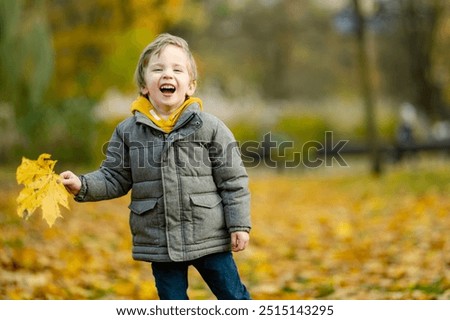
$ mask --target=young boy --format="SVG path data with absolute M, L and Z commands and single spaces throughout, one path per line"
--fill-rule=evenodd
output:
M 202 112 L 202 100 L 191 96 L 195 93 L 197 75 L 196 64 L 185 40 L 169 34 L 161 34 L 145 48 L 139 60 L 135 76 L 141 94 L 132 104 L 133 115 L 117 126 L 108 145 L 106 157 L 99 170 L 78 177 L 70 171 L 61 172 L 61 182 L 80 202 L 110 199 L 126 195 L 131 188 L 130 225 L 133 241 L 133 259 L 151 262 L 159 297 L 163 299 L 187 299 L 187 270 L 190 265 L 195 267 L 218 299 L 251 299 L 247 290 L 241 281 L 231 251 L 237 252 L 245 249 L 249 241 L 250 224 L 248 178 L 233 135 L 222 122 L 212 115 Z

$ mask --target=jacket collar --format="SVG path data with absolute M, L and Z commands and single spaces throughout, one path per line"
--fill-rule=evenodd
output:
M 175 133 L 177 131 L 182 128 L 188 129 L 192 126 L 193 132 L 202 126 L 202 121 L 200 115 L 201 110 L 201 106 L 196 102 L 190 105 L 180 116 L 172 131 L 169 134 Z M 136 123 L 140 123 L 148 126 L 165 134 L 168 133 L 165 132 L 148 118 L 146 115 L 138 111 L 134 111 L 134 116 L 136 120 Z M 186 136 L 186 134 L 182 136 Z

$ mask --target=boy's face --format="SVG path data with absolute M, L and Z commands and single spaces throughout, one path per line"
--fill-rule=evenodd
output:
M 172 45 L 168 45 L 161 50 L 159 55 L 154 55 L 150 57 L 148 64 L 145 70 L 144 78 L 146 83 L 145 87 L 141 88 L 141 93 L 147 95 L 152 104 L 157 108 L 163 111 L 170 111 L 174 110 L 183 104 L 187 96 L 191 96 L 195 91 L 195 82 L 191 80 L 188 68 L 188 58 L 185 52 L 179 47 Z

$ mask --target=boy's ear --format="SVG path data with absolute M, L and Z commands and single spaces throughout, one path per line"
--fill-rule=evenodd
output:
M 188 96 L 192 96 L 195 92 L 197 83 L 196 84 L 196 80 L 192 80 L 189 85 L 187 94 Z
M 144 96 L 148 94 L 149 93 L 147 88 L 145 87 L 141 87 L 140 90 L 140 94 Z

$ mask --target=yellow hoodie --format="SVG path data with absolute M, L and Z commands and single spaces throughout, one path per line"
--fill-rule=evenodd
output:
M 200 98 L 192 97 L 188 98 L 183 104 L 171 113 L 167 119 L 163 119 L 157 114 L 156 110 L 149 100 L 143 96 L 140 96 L 132 103 L 131 108 L 132 113 L 138 111 L 145 115 L 154 123 L 165 132 L 168 133 L 172 131 L 174 127 L 180 116 L 187 107 L 193 103 L 198 103 L 201 111 L 203 109 L 202 102 Z

